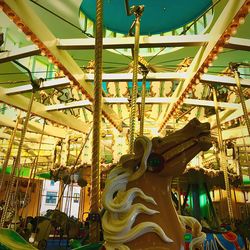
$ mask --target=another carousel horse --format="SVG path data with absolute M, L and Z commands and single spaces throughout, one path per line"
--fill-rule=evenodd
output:
M 102 219 L 102 223 L 106 249 L 159 250 L 177 250 L 184 249 L 184 240 L 185 226 L 188 225 L 192 230 L 193 239 L 190 246 L 190 249 L 200 248 L 205 238 L 205 234 L 201 232 L 201 225 L 195 218 L 178 215 L 174 207 L 171 197 L 171 184 L 172 178 L 182 174 L 185 169 L 187 163 L 201 151 L 207 151 L 212 145 L 210 139 L 210 127 L 209 123 L 200 123 L 197 119 L 193 119 L 183 128 L 164 138 L 153 138 L 152 141 L 145 137 L 139 137 L 135 140 L 134 147 L 134 154 L 126 155 L 122 156 L 117 166 L 108 175 L 102 197 L 103 201 L 103 205 L 106 211 Z
M 55 181 L 62 180 L 64 184 L 69 184 L 72 182 L 77 182 L 77 184 L 81 187 L 85 187 L 87 184 L 87 180 L 86 182 L 84 174 L 86 165 L 70 166 L 65 166 L 61 165 L 61 166 L 51 169 L 50 172 L 51 178 Z

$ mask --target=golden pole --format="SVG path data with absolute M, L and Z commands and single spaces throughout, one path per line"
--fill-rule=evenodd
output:
M 13 165 L 12 172 L 12 178 L 9 185 L 7 192 L 8 190 L 8 192 L 6 196 L 6 201 L 1 219 L 0 223 L 0 227 L 3 227 L 6 217 L 9 206 L 11 194 L 13 190 L 14 185 L 16 180 L 16 170 L 20 168 L 20 161 L 22 148 L 25 136 L 27 129 L 29 119 L 31 114 L 31 110 L 33 103 L 35 93 L 36 92 L 32 91 L 26 116 L 23 127 L 22 131 L 19 145 L 17 154 L 16 159 Z
M 102 58 L 103 36 L 103 0 L 96 0 L 96 21 L 95 44 L 95 64 L 94 87 L 94 93 L 93 116 L 93 137 L 92 156 L 91 179 L 91 196 L 90 213 L 93 215 L 98 215 L 100 206 L 100 142 L 101 138 L 100 134 L 101 128 L 101 121 L 102 99 Z M 93 216 L 90 223 L 90 242 L 98 242 L 100 234 L 99 230 L 100 226 L 99 216 Z
M 16 134 L 16 133 L 18 126 L 20 118 L 21 112 L 22 111 L 20 111 L 16 121 L 15 126 L 12 132 L 11 137 L 9 141 L 8 147 L 5 158 L 3 165 L 2 172 L 1 180 L 0 181 L 0 190 L 1 190 L 3 182 L 4 182 L 5 172 L 8 165 L 9 160 L 13 144 Z
M 36 172 L 38 164 L 38 160 L 40 155 L 41 146 L 44 134 L 45 127 L 46 123 L 46 120 L 44 120 L 42 131 L 42 133 L 40 138 L 38 151 L 37 155 L 34 160 L 34 162 L 31 169 L 29 178 L 26 190 L 25 192 L 24 203 L 25 204 L 29 194 L 30 194 L 30 184 L 33 183 L 34 183 Z M 22 216 L 24 209 L 24 207 L 23 206 L 20 215 Z
M 135 39 L 133 53 L 133 77 L 132 96 L 131 101 L 130 120 L 130 127 L 129 136 L 130 134 L 129 143 L 129 153 L 133 154 L 134 145 L 135 133 L 135 129 L 136 109 L 137 89 L 138 73 L 138 60 L 139 48 L 140 28 L 140 21 L 143 9 L 139 6 L 135 11 L 134 13 L 136 18 L 135 21 Z
M 227 205 L 229 214 L 230 222 L 231 224 L 234 218 L 233 215 L 232 200 L 230 186 L 227 167 L 227 162 L 224 144 L 223 145 L 222 131 L 220 123 L 219 111 L 218 106 L 217 96 L 216 89 L 214 88 L 212 88 L 213 92 L 213 97 L 215 108 L 216 117 L 218 136 L 218 142 L 220 158 L 220 164 L 223 171 L 225 184 L 227 195 Z
M 248 114 L 248 111 L 246 105 L 244 96 L 242 91 L 239 75 L 239 71 L 238 73 L 237 68 L 232 69 L 234 70 L 234 74 L 235 78 L 238 91 L 241 103 L 244 116 L 244 117 L 248 131 L 249 136 L 250 134 L 250 122 Z
M 140 136 L 143 136 L 144 127 L 144 123 L 145 109 L 145 105 L 146 89 L 146 78 L 148 71 L 144 70 L 142 71 L 143 77 L 142 87 L 141 94 L 142 92 L 141 97 L 141 109 L 140 126 Z

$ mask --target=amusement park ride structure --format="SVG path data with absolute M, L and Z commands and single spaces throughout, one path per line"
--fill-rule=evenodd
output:
M 70 11 L 76 10 L 76 3 L 72 1 L 55 4 L 49 1 L 0 0 L 0 47 L 0 102 L 2 113 L 0 117 L 0 164 L 1 168 L 0 193 L 5 202 L 1 212 L 1 230 L 5 227 L 14 194 L 18 192 L 21 169 L 30 165 L 23 204 L 32 196 L 31 185 L 47 174 L 55 180 L 60 180 L 60 189 L 56 208 L 60 210 L 64 190 L 69 183 L 73 186 L 73 179 L 84 189 L 89 188 L 89 228 L 90 242 L 99 242 L 102 230 L 107 249 L 181 249 L 186 227 L 191 228 L 193 236 L 192 246 L 200 247 L 205 238 L 198 220 L 178 214 L 173 206 L 171 188 L 180 189 L 179 181 L 183 172 L 187 173 L 194 157 L 199 160 L 199 168 L 212 172 L 214 163 L 222 173 L 226 197 L 225 209 L 228 215 L 228 224 L 232 225 L 240 217 L 235 210 L 236 198 L 229 175 L 229 164 L 233 165 L 233 176 L 239 177 L 240 191 L 249 196 L 249 188 L 243 178 L 250 180 L 249 162 L 250 152 L 250 91 L 250 65 L 249 0 L 232 0 L 204 1 L 202 7 L 189 19 L 184 19 L 176 27 L 158 32 L 145 28 L 152 23 L 151 18 L 158 19 L 160 25 L 163 17 L 172 16 L 171 9 L 176 10 L 174 5 L 165 6 L 160 0 L 152 5 L 149 0 L 144 0 L 140 5 L 134 0 L 132 7 L 128 0 L 124 1 L 122 20 L 130 20 L 120 27 L 111 31 L 117 12 L 112 19 L 108 10 L 117 7 L 115 2 L 98 0 L 94 1 L 83 0 L 80 6 L 80 26 Z M 33 240 L 41 250 L 44 246 L 43 237 L 34 236 Z M 54 216 L 65 216 L 65 225 L 70 225 L 67 216 L 52 213 L 47 216 L 53 221 Z M 228 148 L 233 148 L 233 160 L 228 159 Z M 14 215 L 23 215 L 24 204 L 19 211 L 14 209 Z M 166 184 L 166 192 L 160 192 L 160 184 Z M 152 222 L 145 222 L 149 215 L 153 217 Z M 209 201 L 212 205 L 209 191 L 205 185 Z M 103 207 L 106 211 L 102 215 L 102 224 L 100 212 Z M 144 206 L 145 201 L 152 203 L 149 207 Z M 206 139 L 211 132 L 211 142 Z M 51 226 L 50 222 L 45 222 L 47 228 Z M 177 16 L 185 16 L 184 8 L 182 13 Z M 165 207 L 170 214 L 163 213 Z M 155 211 L 157 203 L 160 211 Z M 130 203 L 131 207 L 122 209 Z M 243 154 L 238 148 L 244 148 Z M 153 12 L 155 7 L 159 13 Z

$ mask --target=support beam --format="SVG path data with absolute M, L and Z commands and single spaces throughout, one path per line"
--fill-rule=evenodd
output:
M 0 55 L 0 63 L 4 63 L 10 61 L 16 60 L 22 58 L 28 57 L 40 54 L 40 49 L 35 45 L 30 45 L 28 46 L 27 46 L 15 49 L 10 51 L 2 52 Z
M 214 24 L 209 34 L 209 42 L 202 47 L 200 49 L 197 53 L 187 71 L 188 76 L 183 83 L 179 84 L 173 94 L 173 97 L 177 97 L 180 104 L 181 100 L 185 99 L 185 95 L 187 88 L 193 86 L 192 80 L 197 76 L 202 74 L 204 67 L 208 67 L 207 63 L 207 59 L 214 49 L 220 39 L 228 27 L 232 22 L 232 21 L 239 12 L 241 8 L 246 2 L 245 0 L 240 0 L 236 1 L 228 1 L 225 7 L 220 15 Z M 176 103 L 176 107 L 172 103 L 159 118 L 158 121 L 161 121 L 159 132 L 163 130 L 176 109 L 180 107 L 180 105 Z
M 6 0 L 4 1 L 0 0 L 3 7 L 3 11 L 14 21 L 17 26 L 19 22 L 23 25 L 23 29 L 22 29 L 25 34 L 30 36 L 32 41 L 49 57 L 50 57 L 53 62 L 57 64 L 59 69 L 63 70 L 66 76 L 71 80 L 72 80 L 73 84 L 79 87 L 83 94 L 85 94 L 92 103 L 94 99 L 94 90 L 93 85 L 86 82 L 84 73 L 79 66 L 73 59 L 67 51 L 61 50 L 56 47 L 57 39 L 51 32 L 34 11 L 31 7 L 29 2 L 25 0 L 20 0 L 16 1 L 10 0 Z M 111 108 L 106 105 L 102 105 L 102 114 L 120 131 L 122 131 L 122 122 L 118 115 Z
M 36 102 L 34 102 L 31 112 L 33 114 L 43 118 L 62 125 L 68 127 L 72 129 L 80 132 L 87 133 L 89 128 L 89 126 L 75 117 L 71 115 L 67 115 L 60 112 L 55 112 L 51 113 L 46 111 L 46 106 L 40 103 Z M 5 89 L 4 88 L 0 88 L 0 98 L 1 102 L 3 102 L 9 105 L 25 111 L 27 111 L 28 104 L 30 99 L 20 95 L 11 96 L 7 96 L 5 93 Z
M 146 37 L 142 38 L 140 46 L 142 48 L 165 47 L 178 47 L 201 46 L 208 42 L 208 35 L 186 35 L 184 36 L 162 36 Z M 11 51 L 3 52 L 0 55 L 0 63 L 2 63 L 30 56 L 39 55 L 41 50 L 35 45 L 29 45 L 21 48 L 17 48 Z M 70 50 L 94 49 L 94 38 L 81 38 L 79 39 L 57 39 L 57 46 L 59 49 Z M 104 38 L 104 49 L 134 48 L 133 47 L 134 42 L 132 37 L 125 37 L 123 38 Z M 225 45 L 225 47 L 230 49 L 250 51 L 250 40 L 241 38 L 231 37 L 228 44 Z
M 140 48 L 175 47 L 183 47 L 198 46 L 202 46 L 209 42 L 209 35 L 205 34 L 206 35 L 192 35 L 170 36 L 162 36 L 142 37 L 140 40 Z M 95 48 L 94 39 L 92 38 L 81 38 L 77 39 L 57 39 L 57 46 L 59 49 L 70 50 L 82 50 L 93 49 Z M 133 48 L 134 44 L 134 37 L 124 37 L 120 38 L 103 38 L 103 45 L 104 49 L 118 49 Z M 235 38 L 230 38 L 229 43 L 225 47 L 227 48 L 241 50 L 245 50 L 250 51 L 250 43 L 249 39 Z
M 168 72 L 164 73 L 149 73 L 147 77 L 147 81 L 158 81 L 185 80 L 187 77 L 187 73 L 179 72 Z M 230 85 L 232 86 L 236 85 L 234 77 L 212 75 L 208 74 L 204 74 L 201 79 L 202 82 L 207 83 L 214 83 L 218 84 L 218 83 L 226 85 Z M 62 78 L 44 81 L 40 86 L 40 90 L 52 88 L 68 86 L 70 83 L 69 79 L 66 77 Z M 132 80 L 132 73 L 123 73 L 119 74 L 117 73 L 115 74 L 103 74 L 103 81 L 109 82 L 130 81 Z M 22 85 L 23 86 L 14 87 L 6 89 L 6 95 L 18 94 L 32 91 L 32 84 Z M 250 79 L 241 79 L 241 83 L 242 87 L 250 88 Z M 94 82 L 94 74 L 86 74 L 85 77 L 86 77 L 85 82 Z M 138 74 L 138 80 L 141 81 L 143 77 L 141 74 Z
M 239 107 L 237 110 L 229 109 L 225 110 L 221 112 L 220 113 L 220 119 L 221 123 L 224 123 L 229 122 L 242 116 L 243 116 L 243 111 L 240 103 L 239 102 Z M 204 122 L 209 122 L 211 125 L 211 129 L 213 129 L 217 127 L 216 123 L 216 119 L 215 115 L 213 115 L 201 121 Z M 245 101 L 248 108 L 248 112 L 250 113 L 250 99 L 249 99 Z M 220 108 L 220 103 L 218 103 L 218 104 Z
M 39 90 L 47 89 L 51 88 L 62 87 L 69 85 L 70 83 L 69 79 L 66 77 L 62 77 L 64 78 L 61 78 L 50 80 L 45 81 L 41 83 Z M 15 94 L 19 94 L 27 92 L 31 92 L 32 90 L 32 85 L 30 84 L 26 84 L 28 85 L 17 86 L 19 87 L 14 87 L 6 89 L 5 93 L 8 95 Z
M 237 127 L 225 130 L 222 131 L 223 140 L 236 139 L 236 138 L 245 137 L 249 136 L 248 131 L 246 126 L 240 126 L 238 127 Z
M 225 48 L 228 48 L 237 50 L 241 50 L 250 51 L 250 39 L 239 38 L 235 37 L 231 37 L 229 40 L 229 43 L 225 45 Z
M 184 36 L 162 36 L 142 37 L 140 40 L 140 48 L 167 47 L 172 47 L 195 46 L 201 46 L 208 41 L 208 35 L 186 35 Z M 94 49 L 95 47 L 94 38 L 84 38 L 82 39 L 58 39 L 57 46 L 58 48 L 66 50 L 73 50 Z M 134 48 L 134 37 L 124 37 L 120 38 L 103 38 L 103 49 L 109 49 Z
M 45 125 L 44 134 L 45 135 L 61 138 L 65 138 L 66 137 L 66 133 L 65 129 L 60 128 L 49 125 Z M 36 122 L 30 121 L 27 128 L 27 131 L 40 134 L 42 133 L 43 125 Z M 5 115 L 1 115 L 0 113 L 0 128 L 1 126 L 5 127 L 14 128 L 15 126 L 15 122 L 10 119 Z M 22 130 L 22 126 L 20 123 L 17 129 L 19 130 Z
M 87 100 L 83 100 L 81 101 L 76 101 L 68 103 L 58 104 L 46 106 L 46 110 L 49 111 L 62 110 L 72 108 L 79 108 L 93 104 L 89 101 Z M 166 97 L 155 97 L 153 98 L 146 98 L 145 100 L 145 104 L 159 104 L 174 103 L 177 99 L 178 98 Z M 191 99 L 185 99 L 184 103 L 189 105 L 198 106 L 209 107 L 213 107 L 215 102 L 207 100 Z M 105 98 L 105 103 L 108 104 L 128 104 L 129 102 L 128 98 L 120 97 L 117 97 L 113 98 Z M 218 104 L 220 108 L 235 109 L 239 109 L 241 106 L 237 103 L 233 103 L 219 102 Z M 136 102 L 141 104 L 141 97 L 138 97 Z
M 237 110 L 227 117 L 224 121 L 224 122 L 228 122 L 232 120 L 236 119 L 242 116 L 243 116 L 243 112 L 242 108 L 241 108 Z M 250 113 L 250 99 L 246 100 L 245 102 L 247 109 L 248 113 Z
M 235 78 L 226 76 L 219 76 L 207 74 L 205 74 L 201 77 L 201 81 L 204 83 L 214 83 L 218 84 L 218 83 L 226 85 L 236 86 Z M 250 86 L 250 79 L 241 79 L 241 83 L 242 87 L 246 87 L 249 88 Z

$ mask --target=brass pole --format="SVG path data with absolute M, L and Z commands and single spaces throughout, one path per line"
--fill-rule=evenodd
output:
M 5 172 L 8 165 L 9 160 L 12 148 L 16 134 L 16 133 L 18 126 L 20 118 L 21 113 L 20 111 L 18 117 L 17 115 L 17 119 L 15 125 L 15 126 L 12 132 L 11 137 L 9 141 L 8 147 L 5 158 L 2 169 L 2 174 L 0 182 L 0 190 L 1 190 L 3 182 L 4 182 Z
M 133 152 L 134 147 L 135 131 L 136 108 L 137 91 L 138 71 L 138 60 L 139 48 L 140 28 L 140 21 L 142 13 L 143 8 L 138 7 L 136 11 L 134 13 L 136 18 L 135 21 L 135 39 L 133 53 L 133 76 L 132 95 L 131 101 L 130 120 L 130 127 L 129 136 L 130 134 L 129 143 L 129 153 L 132 154 Z
M 25 203 L 27 199 L 30 192 L 29 189 L 30 191 L 30 184 L 33 183 L 34 183 L 36 173 L 38 164 L 38 160 L 40 155 L 41 146 L 44 134 L 45 127 L 46 123 L 46 120 L 44 120 L 41 136 L 40 138 L 38 151 L 37 155 L 34 160 L 34 164 L 33 162 L 32 167 L 31 169 L 29 178 L 27 186 L 25 193 L 24 202 Z M 24 209 L 24 207 L 22 207 L 21 213 L 21 217 L 22 216 Z
M 143 70 L 142 72 L 143 76 L 142 86 L 141 95 L 141 109 L 140 126 L 140 136 L 143 136 L 144 127 L 144 123 L 145 109 L 145 105 L 146 89 L 146 78 L 148 71 Z
M 234 217 L 233 215 L 232 200 L 230 186 L 228 174 L 227 160 L 226 157 L 225 148 L 223 143 L 222 132 L 220 121 L 218 105 L 216 89 L 214 88 L 212 88 L 213 92 L 213 97 L 215 109 L 217 126 L 218 134 L 218 140 L 220 159 L 220 165 L 223 171 L 225 184 L 227 195 L 227 205 L 229 214 L 230 222 L 232 223 Z
M 250 122 L 248 114 L 248 111 L 246 105 L 244 96 L 242 91 L 239 75 L 239 73 L 235 67 L 234 69 L 234 74 L 235 78 L 238 91 L 242 107 L 244 117 L 248 131 L 249 136 L 250 134 Z
M 95 64 L 94 87 L 94 93 L 93 116 L 93 133 L 92 156 L 91 179 L 91 195 L 90 214 L 99 214 L 100 204 L 100 161 L 101 155 L 100 150 L 101 132 L 100 134 L 101 128 L 102 94 L 102 59 L 103 37 L 103 0 L 96 0 L 96 21 L 95 44 Z M 98 242 L 100 234 L 99 230 L 100 226 L 98 219 L 91 221 L 90 226 L 90 242 Z
M 17 154 L 16 159 L 13 165 L 12 170 L 12 178 L 9 185 L 7 192 L 8 190 L 8 192 L 6 196 L 6 201 L 1 219 L 0 223 L 0 227 L 3 227 L 5 222 L 6 217 L 10 202 L 11 192 L 12 194 L 13 189 L 16 179 L 16 170 L 20 168 L 20 163 L 21 153 L 25 136 L 27 129 L 28 123 L 31 113 L 31 111 L 34 99 L 35 92 L 33 91 L 32 91 L 26 116 L 23 127 L 20 140 Z

